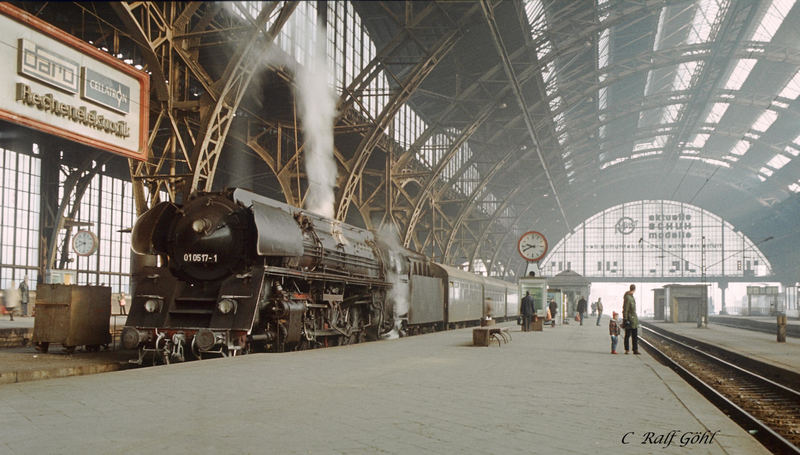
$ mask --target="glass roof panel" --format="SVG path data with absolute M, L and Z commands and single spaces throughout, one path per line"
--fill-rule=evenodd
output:
M 793 6 L 796 0 L 773 0 L 763 17 L 760 23 L 754 32 L 751 40 L 767 42 L 771 41 L 775 33 L 783 22 L 786 16 Z
M 744 155 L 748 150 L 750 146 L 750 142 L 749 142 L 745 140 L 741 140 L 731 149 L 731 153 L 737 155 Z
M 702 148 L 704 147 L 706 142 L 710 136 L 710 134 L 697 134 L 689 145 L 689 146 L 698 148 Z
M 608 65 L 609 55 L 609 41 L 610 29 L 606 28 L 599 34 L 598 51 L 598 69 L 603 69 Z
M 791 99 L 796 99 L 800 92 L 800 71 L 798 71 L 779 94 L 778 96 Z
M 700 0 L 692 22 L 692 28 L 687 39 L 687 44 L 692 44 L 703 43 L 709 40 L 713 27 L 714 23 L 718 20 L 718 16 L 725 11 L 728 1 L 726 0 Z
M 781 168 L 791 161 L 791 159 L 781 154 L 777 154 L 766 164 L 769 166 L 777 170 Z
M 771 176 L 773 175 L 773 171 L 770 169 L 766 167 L 761 167 L 759 171 L 761 173 L 767 176 Z
M 778 113 L 775 111 L 769 109 L 764 111 L 760 117 L 754 122 L 751 128 L 756 131 L 763 132 L 767 130 L 778 118 Z
M 749 75 L 757 60 L 755 59 L 740 59 L 737 63 L 724 87 L 725 89 L 732 90 L 739 90 Z
M 541 0 L 527 0 L 524 6 L 529 23 L 531 26 L 531 35 L 533 39 L 537 39 L 543 36 L 546 29 L 546 22 L 543 4 Z
M 679 159 L 697 160 L 709 164 L 726 168 L 730 168 L 730 164 L 724 161 L 708 158 L 704 158 L 696 156 L 692 156 L 682 155 Z
M 714 103 L 714 104 L 705 121 L 705 123 L 718 123 L 722 117 L 725 113 L 729 106 L 729 103 Z
M 676 75 L 673 81 L 673 90 L 684 90 L 689 88 L 692 77 L 697 67 L 698 63 L 697 61 L 691 61 L 679 65 L 677 70 Z
M 667 106 L 664 110 L 664 112 L 660 123 L 673 123 L 678 118 L 681 111 L 685 105 L 683 104 L 674 104 Z

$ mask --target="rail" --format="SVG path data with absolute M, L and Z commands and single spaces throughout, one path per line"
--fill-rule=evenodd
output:
M 643 324 L 642 345 L 652 354 L 678 373 L 702 394 L 773 452 L 785 454 L 800 454 L 800 434 L 795 432 L 800 424 L 800 392 L 795 388 L 777 382 L 711 354 L 698 347 L 692 346 Z

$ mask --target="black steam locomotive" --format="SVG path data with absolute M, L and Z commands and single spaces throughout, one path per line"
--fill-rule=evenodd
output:
M 218 193 L 197 193 L 181 206 L 168 202 L 159 203 L 138 219 L 132 233 L 132 248 L 137 254 L 155 255 L 159 263 L 144 267 L 134 276 L 133 299 L 121 339 L 126 349 L 139 349 L 139 364 L 148 354 L 165 363 L 213 355 L 234 355 L 255 351 L 278 352 L 355 343 L 395 334 L 403 335 L 473 324 L 488 314 L 497 319 L 517 317 L 519 304 L 514 284 L 482 277 L 434 262 L 363 229 L 329 219 L 241 189 L 233 189 Z

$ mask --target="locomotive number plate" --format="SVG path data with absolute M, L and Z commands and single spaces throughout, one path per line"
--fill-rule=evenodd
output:
M 216 263 L 218 258 L 218 254 L 198 253 L 184 253 L 183 258 L 184 262 L 207 263 Z

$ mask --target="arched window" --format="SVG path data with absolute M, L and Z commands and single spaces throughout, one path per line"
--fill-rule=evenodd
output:
M 592 216 L 575 228 L 574 232 L 558 242 L 543 262 L 541 268 L 544 274 L 553 276 L 564 270 L 573 270 L 586 277 L 724 277 L 764 277 L 772 274 L 771 265 L 755 243 L 718 216 L 693 205 L 672 201 L 645 200 L 619 205 L 602 211 Z

